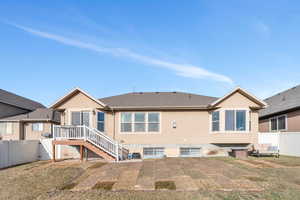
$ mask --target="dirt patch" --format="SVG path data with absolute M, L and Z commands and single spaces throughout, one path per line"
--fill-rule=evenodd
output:
M 78 184 L 74 182 L 66 184 L 65 184 L 58 188 L 61 190 L 70 190 L 74 188 L 74 187 Z
M 245 178 L 251 181 L 256 182 L 263 182 L 267 181 L 267 180 L 261 177 L 255 176 L 246 176 Z
M 98 162 L 88 167 L 87 169 L 94 169 L 102 167 L 108 163 L 102 162 Z
M 253 168 L 272 168 L 274 167 L 270 164 L 266 163 L 253 160 L 236 160 L 236 162 L 246 165 Z
M 112 190 L 113 186 L 115 183 L 116 182 L 98 182 L 98 183 L 94 185 L 92 189 L 101 190 L 99 189 L 104 190 Z
M 158 190 L 176 190 L 176 186 L 174 182 L 175 181 L 159 181 L 155 182 L 155 189 Z

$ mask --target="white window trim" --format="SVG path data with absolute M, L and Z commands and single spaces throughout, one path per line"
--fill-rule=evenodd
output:
M 210 128 L 211 132 L 216 133 L 220 132 L 221 128 L 221 111 L 219 110 L 213 110 L 215 111 L 211 111 L 210 115 L 211 117 L 210 124 Z M 214 131 L 213 128 L 213 122 L 217 122 L 215 121 L 213 121 L 213 116 L 212 118 L 213 112 L 219 112 L 219 121 L 218 119 L 219 125 L 219 130 L 218 131 Z
M 69 109 L 67 110 L 68 114 L 68 125 L 72 125 L 72 112 L 88 112 L 89 114 L 89 119 L 90 127 L 95 128 L 93 120 L 93 110 L 95 109 L 89 108 L 79 108 L 81 109 L 77 108 L 79 109 Z
M 269 132 L 276 132 L 287 131 L 288 129 L 288 118 L 287 114 L 282 114 L 284 115 L 280 115 L 270 118 L 269 121 Z M 284 116 L 285 118 L 285 129 L 280 129 L 278 128 L 279 124 L 278 122 L 278 118 L 282 117 Z M 277 127 L 276 130 L 272 130 L 271 125 L 271 121 L 272 119 L 276 119 L 277 123 Z
M 119 134 L 161 134 L 161 128 L 162 114 L 161 112 L 157 112 L 153 111 L 149 112 L 137 111 L 138 112 L 134 111 L 130 112 L 131 111 L 127 112 L 119 112 Z M 145 130 L 147 131 L 141 132 L 135 132 L 134 129 L 134 123 L 135 125 L 134 118 L 134 113 L 145 113 Z M 158 113 L 159 115 L 159 131 L 157 132 L 152 131 L 148 131 L 148 114 L 150 113 Z M 122 132 L 121 129 L 121 123 L 122 125 L 121 117 L 122 113 L 132 113 L 132 122 L 131 120 L 132 127 L 132 131 L 130 132 Z
M 32 130 L 33 131 L 37 132 L 41 132 L 44 131 L 44 123 L 40 122 L 35 122 L 31 124 Z M 34 130 L 34 124 L 38 124 L 38 130 Z
M 97 111 L 96 114 L 97 112 L 96 120 L 97 118 L 96 124 L 96 128 L 98 131 L 98 121 L 99 123 L 98 117 L 98 113 L 104 113 L 104 119 L 103 124 L 104 122 L 104 128 L 103 133 L 106 133 L 106 117 L 107 117 L 105 112 L 103 111 Z
M 222 108 L 211 111 L 209 111 L 209 130 L 210 134 L 247 134 L 251 133 L 249 127 L 250 129 L 249 119 L 250 121 L 250 111 L 252 111 L 248 108 L 233 108 L 230 107 L 226 108 Z M 244 131 L 226 131 L 225 128 L 225 111 L 227 110 L 235 110 L 233 111 L 245 110 L 246 112 L 246 130 Z M 220 120 L 219 118 L 220 124 L 219 131 L 212 131 L 212 112 L 214 111 L 220 111 Z M 236 118 L 235 119 L 236 121 Z

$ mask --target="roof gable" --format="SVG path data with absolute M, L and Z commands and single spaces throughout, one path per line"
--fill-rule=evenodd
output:
M 77 107 L 100 107 L 102 108 L 107 106 L 102 102 L 101 101 L 96 99 L 81 89 L 80 88 L 76 88 L 70 92 L 66 95 L 61 98 L 52 105 L 51 104 L 50 108 L 57 109 L 63 108 L 67 106 L 68 107 L 72 106 Z
M 224 105 L 226 101 L 227 102 L 226 105 L 228 105 L 228 101 L 230 101 L 230 103 L 229 104 L 236 107 L 240 106 L 247 105 L 250 107 L 252 107 L 263 108 L 267 106 L 267 103 L 263 101 L 251 94 L 245 90 L 239 87 L 235 89 L 227 94 L 223 97 L 217 100 L 210 104 L 211 108 L 212 107 L 218 106 L 222 104 Z

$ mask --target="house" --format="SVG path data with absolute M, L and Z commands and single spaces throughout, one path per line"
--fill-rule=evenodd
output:
M 22 114 L 17 115 L 0 119 L 0 131 L 3 140 L 34 140 L 51 137 L 52 130 L 52 126 L 56 124 L 56 125 L 60 124 L 60 117 L 58 112 L 51 109 L 43 108 L 37 108 L 37 109 L 28 113 Z
M 264 109 L 260 110 L 259 115 L 259 131 L 262 132 L 300 132 L 300 85 L 292 88 L 275 95 L 264 100 L 269 106 Z
M 0 89 L 0 119 L 6 117 L 14 116 L 15 115 L 27 113 L 33 111 L 38 108 L 44 108 L 46 107 L 41 104 L 32 100 L 25 98 L 7 91 Z
M 46 109 L 43 105 L 37 102 L 1 89 L 0 90 L 0 139 L 7 140 L 39 139 L 43 138 L 43 134 L 47 133 L 50 134 L 51 132 L 51 124 L 59 124 L 59 113 L 56 112 L 50 109 Z
M 212 97 L 180 92 L 137 92 L 97 99 L 80 89 L 76 88 L 53 104 L 51 108 L 61 112 L 61 126 L 54 126 L 54 153 L 56 145 L 76 145 L 80 147 L 80 154 L 82 159 L 83 149 L 88 149 L 105 158 L 116 159 L 127 149 L 131 153 L 138 152 L 145 158 L 149 158 L 166 156 L 170 157 L 183 156 L 201 156 L 214 155 L 223 152 L 223 148 L 244 148 L 251 144 L 257 145 L 258 139 L 258 111 L 267 104 L 241 88 L 237 88 L 221 98 Z

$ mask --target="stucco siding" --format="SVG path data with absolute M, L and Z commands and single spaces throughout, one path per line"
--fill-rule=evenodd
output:
M 269 132 L 270 131 L 269 128 L 270 123 L 269 125 L 269 119 L 262 119 L 264 120 L 260 120 L 259 123 L 259 132 Z
M 85 95 L 79 92 L 78 92 L 70 98 L 54 109 L 58 109 L 63 110 L 63 111 L 61 115 L 61 124 L 64 125 L 69 125 L 71 121 L 70 117 L 72 111 L 86 111 L 90 112 L 90 126 L 92 127 L 96 127 L 97 117 L 97 111 L 101 111 L 103 107 Z
M 210 128 L 211 124 L 209 117 L 210 113 L 207 111 L 165 111 L 161 113 L 161 131 L 158 133 L 121 133 L 120 130 L 120 120 L 119 122 L 120 113 L 116 113 L 116 139 L 123 142 L 127 144 L 197 144 L 220 143 L 257 143 L 258 121 L 258 112 L 251 112 L 251 131 L 243 133 L 227 132 L 222 132 L 214 133 L 210 132 Z M 176 123 L 176 128 L 171 127 L 174 120 Z
M 20 138 L 20 123 L 18 122 L 8 122 L 12 124 L 12 133 L 10 134 L 3 134 L 2 136 L 2 140 L 19 140 Z
M 259 105 L 252 101 L 251 100 L 240 93 L 238 92 L 235 93 L 227 98 L 223 101 L 217 105 L 218 107 L 229 108 L 235 108 L 252 107 L 259 107 Z
M 29 122 L 24 124 L 24 135 L 26 140 L 32 140 L 43 139 L 44 137 L 43 138 L 42 134 L 47 133 L 51 133 L 51 124 L 53 123 L 47 122 L 40 122 L 43 123 L 43 130 L 41 131 L 36 131 L 32 130 L 32 127 L 33 123 L 31 122 Z
M 296 110 L 298 111 L 291 112 L 287 114 L 287 129 L 288 127 L 287 131 L 290 132 L 300 132 L 300 110 Z

